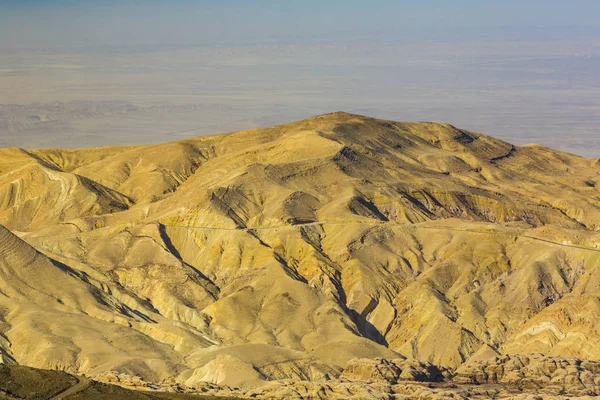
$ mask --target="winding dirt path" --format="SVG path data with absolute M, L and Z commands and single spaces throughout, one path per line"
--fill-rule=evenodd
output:
M 420 229 L 440 230 L 449 231 L 453 231 L 469 233 L 478 234 L 483 234 L 500 236 L 511 237 L 526 239 L 537 241 L 552 245 L 564 247 L 593 252 L 600 253 L 600 249 L 556 242 L 549 240 L 537 237 L 526 235 L 515 234 L 499 232 L 495 232 L 481 231 L 466 229 L 462 229 L 446 227 L 426 227 L 422 226 L 418 227 L 416 226 L 413 228 Z
M 81 376 L 77 376 L 78 382 L 74 385 L 68 388 L 51 398 L 50 400 L 61 400 L 66 399 L 70 396 L 74 395 L 86 389 L 90 386 L 90 381 L 87 377 Z
M 447 227 L 421 226 L 410 224 L 403 224 L 391 222 L 355 222 L 341 221 L 333 222 L 321 221 L 289 225 L 263 226 L 255 227 L 233 228 L 202 226 L 170 225 L 161 224 L 167 228 L 176 228 L 193 230 L 245 232 L 297 228 L 313 226 L 336 225 L 363 225 L 376 226 L 397 227 L 413 229 L 418 229 L 452 231 L 476 234 L 490 235 L 510 237 L 532 240 L 541 242 L 552 245 L 569 248 L 600 253 L 600 249 L 570 244 L 556 242 L 546 239 L 533 236 L 514 233 L 510 233 L 489 231 L 481 231 L 469 229 L 463 229 Z M 115 228 L 113 227 L 105 227 L 96 229 L 91 231 L 48 236 L 29 236 L 25 239 L 40 239 L 49 238 L 76 237 L 98 233 Z

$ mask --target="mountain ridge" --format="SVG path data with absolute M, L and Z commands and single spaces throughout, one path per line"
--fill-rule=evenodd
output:
M 352 359 L 377 358 L 425 362 L 453 370 L 473 361 L 508 354 L 542 353 L 557 357 L 597 358 L 600 339 L 594 314 L 600 305 L 600 162 L 538 146 L 517 146 L 447 124 L 394 122 L 338 112 L 283 125 L 154 145 L 78 149 L 0 150 L 0 223 L 17 234 L 0 227 L 2 252 L 24 260 L 34 250 L 37 264 L 57 285 L 31 278 L 29 289 L 2 290 L 5 313 L 0 314 L 0 332 L 7 337 L 4 351 L 19 364 L 101 377 L 116 373 L 136 375 L 154 383 L 170 379 L 191 386 L 207 381 L 251 387 L 276 379 L 310 380 L 337 379 Z M 36 334 L 56 345 L 46 359 L 31 356 L 43 350 L 21 306 L 38 296 L 37 290 L 72 299 L 51 312 L 64 329 L 43 322 L 46 304 L 34 301 L 30 313 L 39 316 Z M 65 331 L 77 339 L 75 344 L 64 339 Z M 92 351 L 102 342 L 104 354 Z M 125 346 L 119 337 L 127 336 L 130 344 Z

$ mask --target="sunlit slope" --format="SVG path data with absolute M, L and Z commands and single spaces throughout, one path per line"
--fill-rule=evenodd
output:
M 169 376 L 189 385 L 205 380 L 236 385 L 281 378 L 312 379 L 337 376 L 350 358 L 412 358 L 455 369 L 469 359 L 535 351 L 561 356 L 598 358 L 600 337 L 596 317 L 600 302 L 600 162 L 533 145 L 520 147 L 445 124 L 383 121 L 344 113 L 333 113 L 281 126 L 203 137 L 159 145 L 67 150 L 2 150 L 0 161 L 0 223 L 19 234 L 22 240 L 6 231 L 7 248 L 34 255 L 45 267 L 1 289 L 8 296 L 2 331 L 7 338 L 2 350 L 19 364 L 101 374 L 113 370 L 158 380 Z M 62 318 L 87 338 L 71 346 L 65 332 L 42 327 L 54 318 Z M 22 331 L 41 329 L 47 342 L 25 338 Z M 34 358 L 46 342 L 52 345 L 52 357 Z M 90 362 L 87 357 L 100 343 L 105 347 Z M 123 332 L 135 339 L 116 345 Z M 147 364 L 146 359 L 161 359 L 158 367 Z M 23 274 L 12 266 L 6 277 Z M 64 302 L 38 300 L 48 295 Z
M 212 341 L 194 329 L 176 324 L 158 314 L 146 300 L 119 285 L 88 274 L 86 268 L 76 269 L 46 257 L 4 228 L 0 226 L 0 306 L 5 346 L 11 361 L 27 365 L 36 365 L 73 371 L 102 372 L 108 369 L 122 369 L 151 376 L 155 379 L 171 376 L 181 369 L 181 352 L 212 345 Z

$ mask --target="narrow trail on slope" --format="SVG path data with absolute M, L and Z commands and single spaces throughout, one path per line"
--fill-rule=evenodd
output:
M 313 226 L 338 225 L 362 225 L 392 227 L 398 227 L 419 230 L 417 229 L 450 231 L 497 236 L 512 237 L 537 241 L 552 245 L 569 248 L 600 253 L 600 249 L 556 242 L 546 239 L 533 236 L 514 233 L 508 233 L 488 231 L 481 231 L 470 229 L 465 229 L 446 227 L 418 226 L 413 224 L 405 224 L 390 222 L 326 221 L 319 221 L 289 225 L 267 226 L 236 228 L 231 228 L 204 226 L 170 225 L 160 224 L 168 228 L 175 228 L 195 230 L 218 231 L 246 232 L 298 228 Z M 36 239 L 70 237 L 76 237 L 94 234 L 109 230 L 114 230 L 116 227 L 105 227 L 96 229 L 91 231 L 57 235 L 37 236 L 28 236 L 23 239 Z M 122 227 L 124 229 L 135 226 L 134 224 Z
M 66 399 L 70 396 L 74 395 L 81 392 L 89 387 L 91 382 L 87 377 L 81 376 L 77 376 L 78 382 L 74 385 L 68 388 L 51 398 L 50 400 L 61 400 Z
M 418 227 L 414 226 L 415 229 L 422 229 L 437 230 L 452 231 L 469 233 L 478 234 L 483 234 L 527 239 L 542 242 L 548 244 L 564 247 L 593 252 L 600 253 L 600 249 L 556 242 L 550 240 L 532 236 L 528 235 L 513 234 L 509 233 L 495 232 L 479 231 L 475 230 L 454 228 L 446 227 L 426 227 L 422 226 Z

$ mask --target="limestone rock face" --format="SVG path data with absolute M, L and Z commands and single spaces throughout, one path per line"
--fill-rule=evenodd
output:
M 413 396 L 412 390 L 443 390 L 426 386 L 465 365 L 510 354 L 540 353 L 559 358 L 600 359 L 600 166 L 598 162 L 538 146 L 521 147 L 446 124 L 384 121 L 345 113 L 332 113 L 280 126 L 202 137 L 158 145 L 80 149 L 0 150 L 0 357 L 3 361 L 96 376 L 133 376 L 156 385 L 235 385 L 246 389 L 266 385 L 277 391 L 373 396 L 378 393 Z M 340 389 L 325 387 L 335 380 Z
M 457 371 L 453 381 L 458 384 L 501 384 L 505 386 L 554 395 L 587 396 L 597 396 L 600 392 L 600 362 L 569 358 L 561 358 L 549 357 L 538 354 L 529 354 L 527 355 L 505 355 L 462 365 Z
M 446 370 L 442 370 L 438 367 L 427 363 L 423 363 L 416 361 L 400 359 L 389 360 L 378 358 L 376 359 L 354 359 L 349 361 L 340 377 L 341 380 L 371 382 L 380 382 L 394 384 L 404 381 L 421 382 L 440 382 L 449 377 L 450 373 Z
M 249 363 L 232 356 L 226 355 L 219 355 L 202 367 L 195 370 L 190 378 L 183 382 L 189 386 L 193 386 L 202 382 L 208 382 L 220 385 L 224 385 L 237 387 L 255 384 L 264 377 Z
M 600 391 L 600 362 L 564 358 L 548 357 L 538 354 L 526 355 L 506 355 L 479 361 L 467 362 L 455 371 L 441 370 L 432 365 L 399 359 L 394 360 L 376 359 L 358 359 L 349 361 L 339 380 L 332 380 L 325 382 L 273 382 L 254 390 L 243 392 L 244 396 L 263 398 L 330 399 L 354 398 L 361 399 L 410 399 L 414 398 L 431 399 L 540 399 L 595 398 Z

